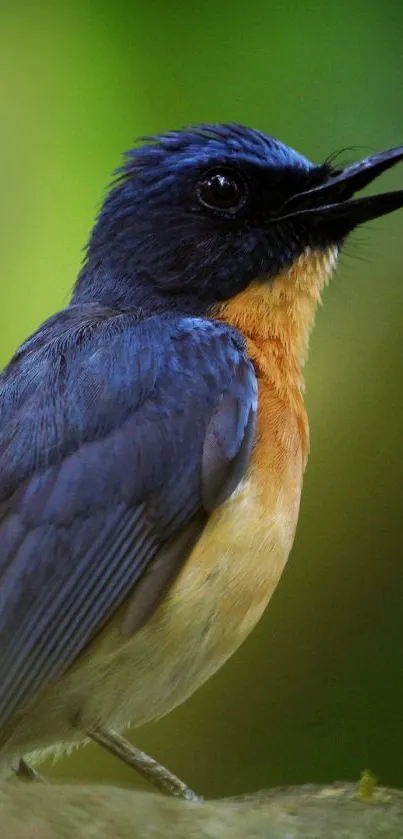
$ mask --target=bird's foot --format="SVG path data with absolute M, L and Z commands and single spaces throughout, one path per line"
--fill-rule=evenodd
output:
M 27 764 L 24 759 L 20 758 L 17 763 L 13 770 L 15 774 L 20 780 L 27 781 L 38 781 L 42 783 L 47 783 L 46 779 L 39 773 L 34 769 Z
M 84 732 L 89 738 L 127 764 L 135 769 L 161 791 L 172 796 L 179 797 L 189 801 L 200 802 L 201 798 L 174 774 L 150 756 L 137 748 L 115 732 L 98 727 L 93 727 Z

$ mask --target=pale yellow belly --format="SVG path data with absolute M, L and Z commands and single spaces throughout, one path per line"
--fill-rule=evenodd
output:
M 139 725 L 163 715 L 182 702 L 216 671 L 237 648 L 259 620 L 277 584 L 292 546 L 298 513 L 301 481 L 291 474 L 281 487 L 262 493 L 252 471 L 228 502 L 213 514 L 201 538 L 167 596 L 148 623 L 131 639 L 123 643 L 120 630 L 122 615 L 118 615 L 75 666 L 60 680 L 49 688 L 17 726 L 5 748 L 8 754 L 79 740 L 81 736 L 71 725 L 73 719 L 85 727 L 98 722 L 119 729 L 130 723 Z

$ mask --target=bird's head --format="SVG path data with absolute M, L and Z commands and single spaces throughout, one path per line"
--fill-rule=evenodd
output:
M 168 133 L 150 139 L 127 154 L 100 212 L 89 242 L 86 262 L 77 283 L 74 299 L 98 300 L 109 305 L 128 307 L 139 305 L 147 310 L 176 310 L 200 313 L 236 296 L 258 279 L 269 296 L 278 277 L 289 271 L 309 254 L 322 258 L 323 274 L 330 272 L 338 249 L 348 234 L 359 224 L 403 206 L 403 191 L 353 199 L 354 194 L 403 157 L 403 147 L 380 153 L 344 169 L 336 169 L 328 163 L 315 165 L 292 149 L 270 136 L 238 125 L 206 125 Z

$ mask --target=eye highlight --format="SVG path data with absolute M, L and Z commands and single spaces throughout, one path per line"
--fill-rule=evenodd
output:
M 196 187 L 196 193 L 200 204 L 210 209 L 227 214 L 235 214 L 246 202 L 248 193 L 248 189 L 246 181 L 242 175 L 237 171 L 226 167 L 218 167 L 208 170 L 198 181 Z

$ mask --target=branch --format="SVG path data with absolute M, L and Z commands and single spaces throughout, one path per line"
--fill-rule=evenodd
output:
M 67 836 L 79 839 L 162 839 L 168 836 L 177 839 L 245 839 L 252 836 L 256 839 L 368 839 L 403 839 L 403 791 L 379 789 L 368 796 L 357 797 L 357 787 L 351 784 L 336 784 L 327 788 L 314 785 L 264 791 L 247 797 L 202 803 L 192 803 L 159 795 L 101 786 L 53 786 L 7 782 L 0 788 L 0 834 L 8 839 L 63 839 Z

